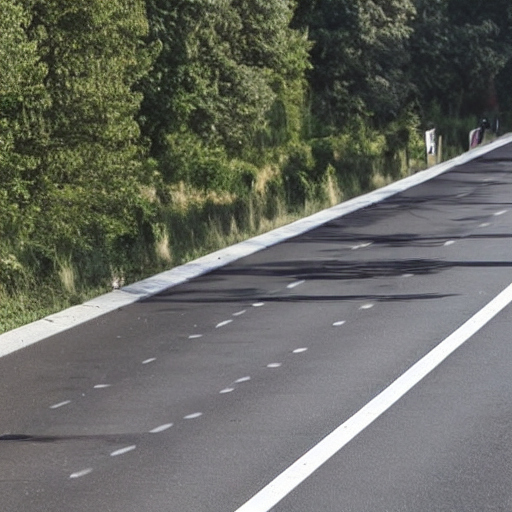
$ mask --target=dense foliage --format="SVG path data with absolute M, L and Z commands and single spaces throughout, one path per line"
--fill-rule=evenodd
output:
M 321 206 L 399 176 L 422 159 L 421 130 L 436 125 L 451 145 L 464 144 L 468 131 L 483 115 L 512 122 L 512 4 L 505 0 L 112 0 L 0 0 L 0 302 L 31 289 L 49 287 L 79 301 L 81 289 L 106 285 L 113 277 L 142 275 L 164 264 L 177 263 L 176 253 L 183 244 L 199 245 L 201 219 L 218 219 L 219 230 L 226 233 L 254 225 L 255 212 L 268 219 L 316 200 Z

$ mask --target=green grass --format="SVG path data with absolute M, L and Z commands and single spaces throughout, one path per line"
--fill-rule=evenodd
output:
M 269 216 L 268 199 L 256 193 L 244 200 L 233 198 L 215 199 L 204 197 L 188 201 L 166 211 L 166 224 L 167 234 L 157 243 L 156 252 L 161 254 L 159 262 L 143 270 L 132 271 L 125 275 L 127 284 L 190 261 L 209 253 L 287 224 L 331 205 L 329 200 L 306 201 L 304 205 L 290 209 L 281 198 L 274 198 L 271 210 L 273 215 Z M 88 287 L 86 283 L 73 283 L 73 269 L 67 266 L 61 268 L 55 281 L 50 283 L 40 283 L 33 276 L 30 280 L 24 279 L 16 289 L 10 293 L 0 291 L 0 333 L 16 328 L 108 292 L 112 290 L 110 280 L 104 282 L 102 286 Z

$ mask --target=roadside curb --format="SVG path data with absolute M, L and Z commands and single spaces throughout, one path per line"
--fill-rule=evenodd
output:
M 77 306 L 72 307 L 21 327 L 12 330 L 0 335 L 0 357 L 4 356 L 94 319 L 152 296 L 233 262 L 239 259 L 311 230 L 330 221 L 379 202 L 396 194 L 434 178 L 457 166 L 471 161 L 512 142 L 512 134 L 508 134 L 484 146 L 472 150 L 451 160 L 415 174 L 369 193 L 346 201 L 327 209 L 284 226 L 207 255 L 185 264 L 100 296 Z

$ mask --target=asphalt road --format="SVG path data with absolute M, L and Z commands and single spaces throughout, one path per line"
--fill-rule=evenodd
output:
M 512 145 L 508 145 L 413 188 L 141 302 L 125 307 L 0 359 L 0 512 L 235 512 L 389 386 L 502 292 L 512 281 Z M 269 508 L 257 504 L 252 512 L 433 512 L 512 511 L 512 378 L 511 307 L 506 305 L 465 342 L 323 464 Z

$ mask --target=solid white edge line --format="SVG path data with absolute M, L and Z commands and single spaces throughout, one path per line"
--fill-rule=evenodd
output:
M 512 283 L 478 312 L 410 368 L 396 380 L 350 418 L 334 430 L 237 510 L 234 512 L 267 512 L 297 487 L 322 465 L 333 456 L 388 409 L 477 332 L 508 305 L 512 302 Z
M 456 166 L 461 165 L 512 142 L 512 134 L 508 134 L 487 145 L 477 148 L 455 158 L 371 192 L 341 203 L 335 206 L 271 231 L 207 255 L 185 264 L 93 299 L 0 335 L 0 358 L 86 322 L 129 305 L 228 264 L 239 259 L 306 232 L 330 221 L 381 201 L 391 196 L 432 179 Z

